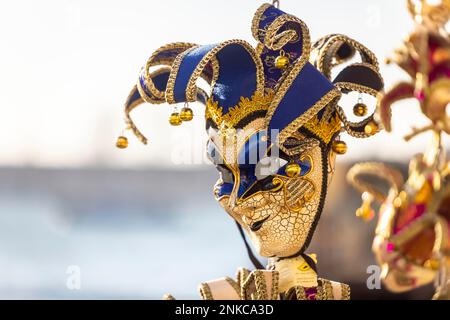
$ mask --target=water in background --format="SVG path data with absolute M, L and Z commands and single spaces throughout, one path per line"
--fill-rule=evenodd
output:
M 197 287 L 200 282 L 228 275 L 233 277 L 239 265 L 252 268 L 233 220 L 227 216 L 213 199 L 212 188 L 216 178 L 215 169 L 209 168 L 192 171 L 146 170 L 2 168 L 0 172 L 0 298 L 7 299 L 23 298 L 30 299 L 160 299 L 165 292 L 181 299 L 198 299 Z M 309 252 L 319 253 L 319 273 L 323 277 L 352 284 L 354 298 L 386 298 L 392 296 L 382 290 L 370 291 L 365 286 L 367 266 L 374 263 L 370 248 L 374 224 L 365 224 L 355 218 L 353 212 L 359 204 L 359 195 L 346 186 L 342 174 L 335 176 L 327 204 Z M 75 265 L 81 272 L 80 290 L 68 289 L 68 268 Z M 429 288 L 409 297 L 429 298 L 431 292 Z

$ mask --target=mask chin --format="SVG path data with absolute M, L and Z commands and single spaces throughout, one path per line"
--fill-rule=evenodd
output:
M 249 234 L 251 240 L 254 246 L 258 251 L 260 255 L 267 257 L 290 257 L 297 256 L 305 251 L 309 245 L 322 212 L 325 200 L 328 184 L 330 172 L 329 167 L 330 151 L 327 145 L 322 143 L 307 152 L 307 156 L 311 159 L 311 171 L 306 175 L 293 178 L 286 177 L 282 177 L 284 187 L 277 193 L 272 194 L 267 193 L 271 203 L 276 203 L 278 206 L 274 213 L 263 225 L 260 230 L 253 232 L 245 228 Z

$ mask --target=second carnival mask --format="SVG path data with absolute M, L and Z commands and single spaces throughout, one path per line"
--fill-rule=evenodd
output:
M 269 4 L 264 4 L 257 10 L 252 23 L 252 33 L 257 42 L 256 49 L 243 40 L 231 40 L 216 44 L 200 45 L 189 43 L 174 43 L 163 46 L 154 52 L 142 69 L 137 84 L 132 90 L 125 105 L 127 127 L 144 143 L 148 141 L 135 126 L 128 113 L 143 102 L 155 104 L 185 104 L 180 112 L 174 111 L 170 117 L 170 123 L 175 126 L 192 119 L 194 113 L 187 104 L 198 101 L 206 106 L 207 155 L 219 172 L 219 178 L 214 188 L 214 196 L 225 210 L 249 236 L 261 256 L 268 257 L 289 257 L 301 254 L 307 249 L 321 214 L 331 178 L 334 172 L 335 155 L 346 153 L 346 144 L 338 137 L 343 130 L 355 138 L 366 138 L 380 131 L 372 115 L 367 115 L 367 107 L 360 100 L 353 111 L 364 120 L 357 122 L 348 121 L 344 110 L 339 104 L 341 96 L 354 91 L 375 96 L 384 89 L 375 55 L 361 44 L 345 36 L 336 34 L 327 36 L 312 44 L 307 26 L 299 19 Z M 204 79 L 211 87 L 208 93 L 198 87 L 198 79 Z M 126 136 L 120 136 L 117 147 L 126 147 L 128 142 Z M 332 69 L 351 60 L 358 62 L 349 63 L 335 75 Z
M 378 221 L 372 248 L 378 263 L 382 269 L 381 278 L 388 289 L 394 292 L 405 292 L 425 285 L 435 281 L 436 292 L 433 299 L 450 299 L 450 244 L 449 240 L 450 212 L 450 167 L 442 141 L 442 134 L 450 134 L 450 119 L 448 109 L 450 102 L 450 37 L 445 27 L 450 17 L 450 0 L 444 0 L 438 4 L 431 4 L 424 0 L 419 1 L 407 0 L 408 8 L 416 24 L 415 28 L 390 60 L 406 72 L 410 77 L 409 81 L 399 82 L 379 98 L 380 120 L 387 131 L 391 131 L 391 108 L 393 104 L 404 99 L 413 98 L 419 103 L 422 113 L 429 119 L 429 124 L 419 129 L 415 129 L 405 137 L 406 142 L 417 135 L 428 131 L 432 131 L 432 139 L 428 144 L 427 150 L 410 160 L 408 177 L 405 181 L 401 173 L 383 163 L 360 163 L 352 167 L 348 174 L 348 180 L 355 188 L 363 193 L 363 204 L 357 211 L 357 215 L 367 220 L 371 220 L 375 213 L 370 206 L 372 201 L 379 202 Z M 383 180 L 389 187 L 389 191 L 385 193 L 379 184 Z

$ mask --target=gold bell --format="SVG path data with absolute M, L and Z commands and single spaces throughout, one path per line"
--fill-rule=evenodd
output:
M 285 171 L 286 175 L 291 178 L 299 176 L 301 172 L 301 167 L 296 163 L 292 163 L 294 162 L 287 164 Z
M 116 142 L 116 147 L 120 149 L 124 149 L 128 147 L 128 141 L 127 137 L 123 136 L 119 136 Z
M 378 125 L 374 122 L 372 121 L 367 124 L 366 125 L 364 129 L 365 133 L 369 135 L 373 135 L 377 133 L 379 129 Z
M 367 222 L 368 221 L 372 220 L 375 215 L 375 213 L 371 206 L 371 204 L 373 200 L 373 196 L 368 193 L 369 192 L 364 192 L 362 196 L 363 203 L 362 203 L 361 207 L 356 210 L 356 216 L 362 219 Z
M 408 199 L 408 195 L 405 191 L 401 191 L 398 195 L 393 201 L 393 204 L 395 208 L 402 208 L 406 207 Z
M 363 103 L 362 102 L 358 102 L 358 103 L 354 105 L 353 110 L 354 115 L 361 117 L 367 115 L 368 110 L 367 106 Z
M 431 199 L 433 195 L 433 191 L 432 186 L 427 182 L 429 181 L 425 181 L 422 186 L 417 192 L 415 196 L 415 202 L 420 203 L 428 203 Z
M 289 58 L 287 57 L 283 54 L 282 54 L 276 58 L 275 61 L 275 67 L 278 69 L 283 69 L 287 68 L 290 62 L 289 63 Z
M 179 113 L 178 112 L 174 112 L 170 115 L 169 119 L 169 123 L 173 126 L 177 126 L 181 125 L 182 121 L 182 120 Z
M 424 264 L 425 267 L 434 270 L 439 270 L 440 264 L 439 260 L 435 259 L 429 259 L 425 261 Z
M 374 216 L 374 212 L 373 211 L 370 207 L 362 206 L 356 210 L 356 215 L 357 217 L 362 219 L 367 222 L 372 220 Z
M 184 121 L 191 121 L 193 118 L 193 110 L 188 107 L 183 107 L 179 115 L 181 120 Z
M 343 141 L 333 141 L 332 146 L 332 150 L 337 154 L 342 155 L 346 153 L 347 151 L 347 146 L 345 142 Z

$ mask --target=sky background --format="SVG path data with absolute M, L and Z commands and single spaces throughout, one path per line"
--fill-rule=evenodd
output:
M 237 267 L 251 265 L 233 220 L 224 213 L 212 196 L 212 187 L 218 175 L 214 167 L 204 167 L 204 113 L 199 105 L 192 106 L 196 115 L 193 121 L 175 129 L 167 121 L 173 107 L 166 105 L 145 105 L 133 112 L 133 118 L 151 142 L 147 147 L 131 136 L 129 150 L 117 150 L 114 143 L 123 126 L 123 104 L 137 78 L 139 70 L 154 50 L 167 43 L 181 41 L 208 44 L 235 38 L 244 39 L 255 45 L 250 29 L 254 12 L 264 2 L 255 0 L 198 0 L 192 1 L 170 0 L 87 1 L 61 0 L 19 1 L 0 1 L 0 275 L 0 294 L 0 298 L 159 298 L 168 291 L 178 298 L 198 298 L 196 287 L 199 282 L 234 274 Z M 344 136 L 350 151 L 339 159 L 322 217 L 309 251 L 319 255 L 321 277 L 352 284 L 353 298 L 393 298 L 386 291 L 366 289 L 367 267 L 375 263 L 370 247 L 376 221 L 366 225 L 353 215 L 360 202 L 360 195 L 346 184 L 345 176 L 351 162 L 361 160 L 389 160 L 404 171 L 411 155 L 423 151 L 430 136 L 424 135 L 407 144 L 401 139 L 412 127 L 427 123 L 415 101 L 409 101 L 394 107 L 393 134 L 381 133 L 370 139 L 358 140 Z M 379 58 L 387 87 L 407 77 L 395 66 L 386 67 L 382 62 L 414 27 L 403 0 L 281 0 L 281 8 L 303 19 L 309 25 L 313 41 L 329 33 L 343 33 L 361 42 L 374 51 Z M 67 290 L 68 266 L 79 266 L 82 271 L 82 290 Z M 353 95 L 344 106 L 349 114 L 356 99 Z M 428 298 L 432 295 L 428 292 L 414 298 Z
M 130 0 L 126 1 L 21 0 L 0 3 L 0 109 L 0 166 L 35 166 L 64 167 L 95 166 L 123 167 L 170 166 L 190 162 L 202 164 L 203 142 L 203 112 L 200 106 L 193 106 L 196 116 L 192 122 L 174 130 L 166 121 L 173 108 L 167 105 L 147 105 L 135 111 L 133 118 L 151 142 L 148 146 L 141 145 L 134 137 L 130 137 L 130 148 L 125 152 L 114 148 L 115 139 L 122 129 L 122 105 L 137 77 L 139 69 L 154 50 L 166 43 L 182 41 L 204 44 L 235 38 L 244 39 L 254 44 L 250 29 L 253 13 L 264 1 L 248 0 L 211 1 L 205 0 L 185 1 L 175 0 L 153 1 Z M 335 1 L 281 0 L 281 8 L 303 19 L 309 26 L 313 40 L 330 33 L 343 33 L 361 42 L 374 51 L 379 58 L 387 89 L 406 75 L 395 66 L 384 66 L 384 60 L 412 29 L 413 25 L 403 0 L 357 0 Z M 430 136 L 424 135 L 407 144 L 402 139 L 412 125 L 426 124 L 415 101 L 410 101 L 394 107 L 394 134 L 382 133 L 368 140 L 345 139 L 350 149 L 344 160 L 377 159 L 404 160 L 423 149 Z M 355 101 L 351 100 L 346 107 L 349 113 Z M 186 151 L 180 159 L 179 150 Z

